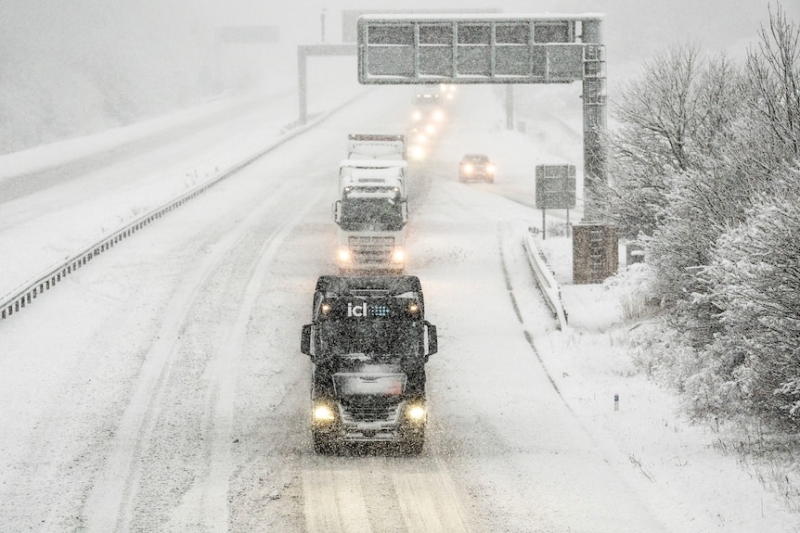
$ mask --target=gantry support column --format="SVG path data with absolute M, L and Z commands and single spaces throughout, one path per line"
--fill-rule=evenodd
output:
M 582 83 L 584 145 L 584 221 L 600 222 L 599 201 L 600 190 L 607 182 L 606 153 L 602 142 L 607 126 L 607 119 L 605 59 L 605 50 L 602 44 L 602 20 L 582 20 L 582 33 L 581 38 L 584 46 L 584 71 Z

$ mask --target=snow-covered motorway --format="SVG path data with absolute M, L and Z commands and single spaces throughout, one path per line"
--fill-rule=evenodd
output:
M 308 425 L 310 362 L 299 351 L 300 327 L 310 319 L 311 295 L 317 276 L 334 272 L 331 206 L 336 194 L 335 169 L 344 152 L 347 132 L 402 132 L 407 122 L 409 89 L 383 88 L 274 151 L 94 261 L 21 314 L 0 324 L 0 424 L 0 531 L 416 532 L 619 532 L 703 531 L 672 520 L 680 503 L 633 486 L 564 401 L 536 354 L 541 340 L 555 327 L 535 288 L 519 241 L 519 231 L 540 217 L 533 209 L 486 192 L 487 187 L 458 184 L 452 155 L 461 151 L 458 135 L 445 136 L 432 163 L 414 176 L 410 186 L 409 271 L 422 279 L 429 320 L 439 327 L 439 353 L 431 358 L 428 375 L 430 416 L 427 446 L 420 456 L 409 457 L 374 448 L 337 456 L 314 455 Z M 481 105 L 459 107 L 459 120 L 473 118 L 481 124 Z M 474 93 L 475 103 L 492 99 L 489 91 Z

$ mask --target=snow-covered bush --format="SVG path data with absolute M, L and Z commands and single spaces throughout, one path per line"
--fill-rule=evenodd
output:
M 658 307 L 658 299 L 653 296 L 653 289 L 654 273 L 652 268 L 645 263 L 638 263 L 629 266 L 604 282 L 605 286 L 619 298 L 622 311 L 622 317 L 625 321 L 632 322 L 644 320 L 652 316 Z
M 745 223 L 722 236 L 715 250 L 713 262 L 706 272 L 711 288 L 711 298 L 721 310 L 720 319 L 723 329 L 708 349 L 708 353 L 728 363 L 718 373 L 745 403 L 743 407 L 774 422 L 800 427 L 800 169 L 786 171 L 784 183 L 770 195 L 763 195 L 760 202 L 751 209 Z

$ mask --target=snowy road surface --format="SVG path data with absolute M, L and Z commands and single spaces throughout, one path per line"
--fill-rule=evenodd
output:
M 336 195 L 336 165 L 344 153 L 347 132 L 401 132 L 406 124 L 409 90 L 389 89 L 369 93 L 362 101 L 278 149 L 98 258 L 17 317 L 1 323 L 0 422 L 0 531 L 207 532 L 600 532 L 788 531 L 783 515 L 743 525 L 720 520 L 725 500 L 696 501 L 694 491 L 643 476 L 564 395 L 557 376 L 544 364 L 561 337 L 536 291 L 521 247 L 520 232 L 540 219 L 538 212 L 494 193 L 486 186 L 458 184 L 455 171 L 463 146 L 485 134 L 501 138 L 486 90 L 475 91 L 471 105 L 459 107 L 459 120 L 472 119 L 476 133 L 454 130 L 441 141 L 435 161 L 411 177 L 408 272 L 420 276 L 426 296 L 427 318 L 438 327 L 440 352 L 431 358 L 428 375 L 430 416 L 426 448 L 418 458 L 372 448 L 333 457 L 313 454 L 308 425 L 310 362 L 299 351 L 300 327 L 310 320 L 311 296 L 317 276 L 334 272 L 331 205 Z M 497 158 L 524 166 L 527 155 L 506 142 Z M 736 502 L 758 485 L 754 483 L 720 488 Z

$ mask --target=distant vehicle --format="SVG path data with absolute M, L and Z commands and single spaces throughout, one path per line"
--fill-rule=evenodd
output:
M 456 90 L 456 85 L 452 84 L 440 84 L 439 88 L 441 97 L 448 101 L 452 101 L 454 99 L 454 95 Z
M 314 366 L 311 395 L 311 429 L 315 452 L 324 454 L 341 444 L 364 442 L 381 442 L 399 444 L 407 453 L 419 454 L 424 444 L 427 411 L 425 397 L 425 365 L 430 355 L 437 352 L 436 327 L 425 320 L 423 296 L 420 281 L 416 276 L 343 277 L 322 275 L 318 280 L 313 301 L 312 323 L 302 327 L 301 352 L 310 356 Z
M 429 124 L 440 123 L 444 121 L 445 115 L 442 105 L 442 100 L 439 94 L 422 93 L 416 94 L 412 101 L 413 105 L 412 114 L 411 118 L 413 123 L 418 124 Z
M 465 154 L 462 159 L 459 165 L 459 181 L 462 182 L 483 180 L 490 183 L 494 183 L 495 171 L 495 167 L 486 155 L 482 154 Z

